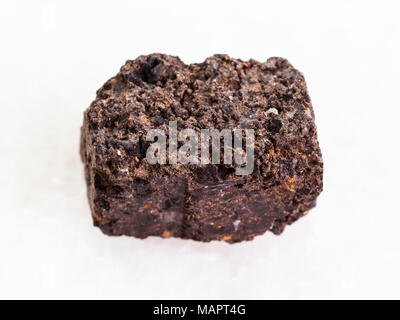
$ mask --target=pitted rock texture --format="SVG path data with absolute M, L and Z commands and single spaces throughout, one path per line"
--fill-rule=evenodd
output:
M 96 98 L 85 112 L 81 136 L 81 155 L 85 168 L 89 202 L 94 222 L 106 235 L 125 235 L 143 238 L 148 236 L 177 237 L 202 241 L 223 240 L 231 243 L 251 239 L 269 230 L 279 235 L 284 228 L 306 214 L 316 203 L 316 199 L 322 190 L 323 163 L 318 143 L 313 110 L 303 75 L 286 60 L 281 58 L 270 58 L 264 64 L 254 60 L 244 61 L 233 59 L 226 55 L 215 55 L 206 59 L 203 63 L 186 65 L 177 57 L 160 54 L 152 54 L 127 61 L 118 74 L 106 82 L 97 92 Z M 197 131 L 206 128 L 226 129 L 245 128 L 255 129 L 254 171 L 251 175 L 235 176 L 235 165 L 150 165 L 145 158 L 147 149 L 150 143 L 146 141 L 146 134 L 150 129 L 159 128 L 168 133 L 168 121 L 177 121 L 178 130 L 191 128 Z

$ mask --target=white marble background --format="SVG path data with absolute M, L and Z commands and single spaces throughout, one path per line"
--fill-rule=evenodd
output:
M 0 298 L 245 298 L 400 298 L 400 287 L 399 130 L 400 23 L 398 18 L 399 1 L 336 1 L 328 3 L 320 1 L 181 1 L 40 1 L 1 1 L 0 9 Z M 82 166 L 78 155 L 79 133 L 83 111 L 94 98 L 95 92 L 128 59 L 154 51 L 178 55 L 187 63 L 200 62 L 213 53 L 226 53 L 241 59 L 255 58 L 262 61 L 271 56 L 284 56 L 305 74 L 314 106 L 325 165 L 325 189 L 316 208 L 309 215 L 290 227 L 279 238 L 269 233 L 250 242 L 233 245 L 153 238 L 142 240 L 124 237 L 110 239 L 93 227 L 86 197 Z

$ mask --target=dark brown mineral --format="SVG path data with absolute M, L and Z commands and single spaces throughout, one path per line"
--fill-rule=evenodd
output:
M 263 63 L 253 60 L 245 62 L 225 55 L 215 55 L 198 64 L 185 65 L 178 57 L 159 54 L 151 54 L 126 63 L 117 75 L 106 82 L 97 92 L 97 97 L 84 114 L 81 139 L 81 156 L 84 163 L 89 201 L 94 223 L 107 235 L 125 235 L 143 238 L 150 236 L 173 237 L 203 241 L 223 240 L 231 243 L 251 239 L 269 230 L 279 235 L 284 228 L 306 214 L 316 203 L 316 199 L 322 190 L 323 163 L 318 143 L 313 110 L 303 75 L 283 58 L 271 58 Z M 162 129 L 166 134 L 168 144 L 169 124 L 176 121 L 177 130 L 192 129 L 198 133 L 202 129 L 254 129 L 254 170 L 249 175 L 237 175 L 235 170 L 241 164 L 192 164 L 171 164 L 168 153 L 165 164 L 150 164 L 145 155 L 151 143 L 145 138 L 150 129 Z

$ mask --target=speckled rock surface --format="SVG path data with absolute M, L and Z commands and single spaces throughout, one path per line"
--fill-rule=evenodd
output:
M 89 202 L 94 222 L 106 235 L 125 235 L 143 238 L 150 236 L 177 237 L 202 241 L 223 240 L 231 243 L 251 239 L 269 230 L 279 235 L 284 228 L 306 214 L 316 203 L 316 199 L 322 190 L 323 163 L 318 143 L 313 110 L 303 75 L 282 58 L 271 58 L 263 63 L 252 60 L 246 62 L 223 55 L 216 55 L 206 59 L 203 63 L 186 65 L 177 57 L 152 53 L 127 62 L 117 75 L 106 82 L 97 92 L 97 97 L 85 112 L 81 138 L 81 156 L 84 163 Z M 255 130 L 254 170 L 251 175 L 235 176 L 235 165 L 150 165 L 145 158 L 149 144 L 146 140 L 146 134 L 150 129 L 159 128 L 168 132 L 168 121 L 177 121 L 178 130 L 189 128 L 198 131 L 205 128 L 247 128 Z

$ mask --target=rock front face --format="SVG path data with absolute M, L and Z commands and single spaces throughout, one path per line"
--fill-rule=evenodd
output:
M 254 60 L 243 61 L 224 55 L 215 55 L 198 64 L 185 64 L 177 57 L 160 54 L 152 54 L 127 61 L 118 74 L 106 82 L 97 92 L 96 98 L 85 112 L 81 138 L 81 156 L 84 163 L 89 202 L 95 226 L 108 235 L 125 235 L 143 238 L 150 236 L 176 237 L 201 241 L 222 240 L 232 243 L 251 239 L 268 231 L 279 234 L 290 224 L 306 214 L 316 203 L 316 199 L 322 190 L 323 163 L 318 143 L 313 110 L 303 75 L 283 58 L 270 58 L 264 64 Z M 173 151 L 174 141 L 178 150 L 188 141 L 195 141 L 191 135 L 179 134 L 190 128 L 202 142 L 201 129 L 228 130 L 234 139 L 234 130 L 242 132 L 243 149 L 233 145 L 233 160 L 224 162 L 224 151 L 230 150 L 223 137 L 220 141 L 220 164 L 200 161 L 200 143 L 198 148 L 199 160 L 183 164 Z M 155 129 L 165 133 L 165 150 L 160 147 L 153 153 L 160 160 L 152 164 L 147 155 L 156 142 L 164 142 L 161 138 L 150 140 L 147 134 Z M 235 160 L 235 152 L 246 156 L 252 150 L 254 156 L 243 163 Z M 250 174 L 238 174 L 238 169 L 248 165 L 252 160 L 252 169 Z M 253 132 L 252 144 L 244 144 Z M 209 153 L 211 158 L 213 147 L 210 143 Z

